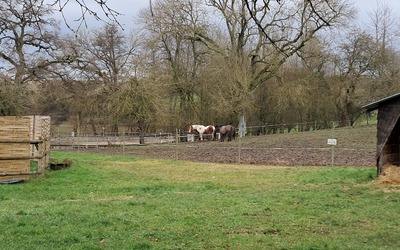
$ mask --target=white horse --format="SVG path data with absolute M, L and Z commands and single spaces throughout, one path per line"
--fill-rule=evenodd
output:
M 211 134 L 212 136 L 212 140 L 214 140 L 214 137 L 215 127 L 211 125 L 206 126 L 202 125 L 191 125 L 189 128 L 189 133 L 194 133 L 194 132 L 199 134 L 199 140 L 203 141 L 203 134 Z

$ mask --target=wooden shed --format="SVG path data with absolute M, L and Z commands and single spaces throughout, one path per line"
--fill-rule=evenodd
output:
M 373 102 L 362 107 L 368 112 L 378 110 L 377 137 L 377 149 L 376 156 L 377 172 L 379 176 L 382 172 L 384 166 L 389 165 L 396 166 L 400 166 L 400 124 L 399 120 L 400 116 L 400 92 L 377 101 Z

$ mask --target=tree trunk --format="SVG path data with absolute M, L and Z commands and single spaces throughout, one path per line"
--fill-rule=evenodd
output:
M 80 136 L 81 130 L 81 125 L 82 115 L 80 111 L 77 115 L 76 113 L 76 120 L 75 120 L 73 128 L 74 136 Z
M 94 136 L 97 136 L 97 132 L 95 124 L 93 119 L 90 119 L 90 123 L 92 128 L 92 133 L 93 131 Z
M 138 126 L 139 132 L 139 141 L 140 145 L 144 145 L 145 144 L 144 131 L 142 127 L 143 126 Z

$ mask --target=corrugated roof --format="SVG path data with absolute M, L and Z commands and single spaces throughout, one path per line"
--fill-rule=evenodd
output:
M 400 98 L 400 93 L 399 93 L 392 95 L 379 100 L 373 102 L 369 104 L 362 106 L 362 108 L 369 112 L 374 110 L 378 108 L 383 104 L 387 102 L 394 100 L 392 99 Z

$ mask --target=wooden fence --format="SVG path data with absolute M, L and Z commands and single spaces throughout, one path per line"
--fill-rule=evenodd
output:
M 27 180 L 33 174 L 43 173 L 48 166 L 50 159 L 50 116 L 25 116 L 21 117 L 13 116 L 7 116 L 5 117 L 0 117 L 0 182 L 6 182 L 18 180 Z
M 113 135 L 89 136 L 73 136 L 67 135 L 62 136 L 58 135 L 51 138 L 51 146 L 53 149 L 84 148 L 97 148 L 102 147 L 119 146 L 123 147 L 125 146 L 140 145 L 140 138 L 137 133 L 125 133 L 127 134 L 117 136 Z M 174 143 L 176 138 L 174 134 L 159 134 L 147 135 L 143 138 L 146 144 L 157 144 Z

